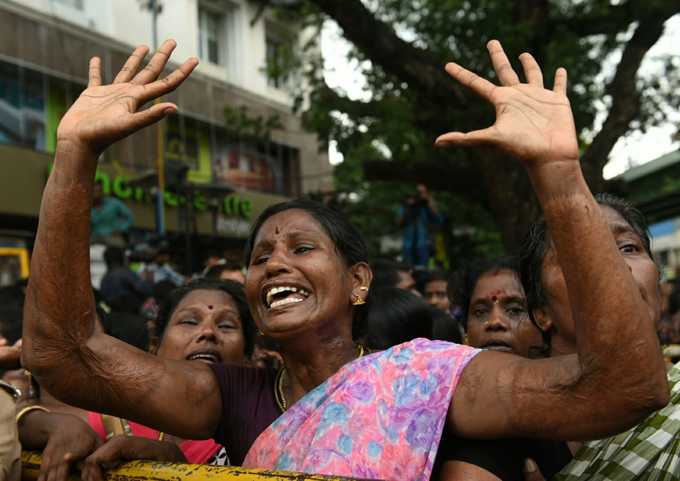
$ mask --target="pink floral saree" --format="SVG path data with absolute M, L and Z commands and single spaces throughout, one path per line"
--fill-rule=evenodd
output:
M 244 462 L 244 467 L 261 468 L 385 480 L 429 480 L 453 393 L 465 366 L 479 351 L 470 347 L 439 341 L 417 339 L 388 350 L 363 357 L 345 366 L 327 381 L 311 391 L 281 416 L 260 435 L 251 448 Z

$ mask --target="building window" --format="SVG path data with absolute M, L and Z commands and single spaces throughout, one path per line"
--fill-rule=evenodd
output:
M 224 15 L 216 11 L 199 6 L 199 57 L 211 63 L 221 65 L 225 64 L 224 54 L 225 48 L 224 41 L 225 37 L 224 33 L 225 19 Z
M 45 131 L 46 107 L 44 77 L 39 73 L 3 62 L 0 66 L 0 143 L 17 145 L 37 150 L 45 150 Z
M 83 10 L 83 0 L 54 0 L 55 2 L 78 10 Z
M 40 151 L 54 152 L 56 144 L 56 132 L 59 121 L 74 99 L 83 90 L 83 86 L 51 77 L 43 73 L 7 62 L 0 61 L 0 143 L 20 146 Z
M 268 30 L 266 37 L 266 69 L 268 85 L 275 88 L 284 88 L 288 83 L 291 70 L 293 68 L 292 61 L 292 48 L 291 43 L 282 39 L 284 38 Z
M 213 156 L 217 181 L 241 189 L 291 196 L 300 196 L 299 178 L 298 174 L 299 166 L 297 149 L 271 142 L 267 144 L 256 144 L 231 138 L 223 131 L 217 133 Z
M 166 158 L 172 160 L 178 160 L 184 162 L 192 169 L 198 168 L 199 160 L 199 130 L 198 123 L 193 118 L 182 116 L 173 116 L 168 119 L 166 123 L 165 134 L 165 144 Z

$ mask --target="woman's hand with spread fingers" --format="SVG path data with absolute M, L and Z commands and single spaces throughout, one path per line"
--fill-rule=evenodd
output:
M 139 110 L 144 104 L 176 89 L 191 73 L 198 64 L 197 58 L 190 58 L 168 76 L 158 79 L 166 65 L 176 45 L 175 40 L 166 40 L 144 68 L 139 69 L 149 48 L 142 46 L 135 49 L 111 84 L 102 85 L 101 60 L 95 56 L 89 62 L 89 82 L 87 88 L 69 109 L 60 122 L 57 133 L 58 142 L 72 143 L 93 155 L 99 155 L 106 147 L 128 135 L 160 120 L 165 116 L 176 111 L 176 107 L 173 103 L 163 102 L 152 105 L 145 110 Z
M 544 88 L 542 71 L 534 58 L 528 52 L 519 56 L 527 82 L 522 83 L 512 67 L 498 40 L 492 40 L 486 45 L 501 86 L 496 85 L 455 63 L 446 64 L 446 71 L 455 79 L 494 105 L 496 112 L 496 121 L 491 127 L 469 132 L 451 132 L 441 135 L 436 141 L 437 146 L 458 145 L 493 145 L 523 161 L 528 168 L 545 165 L 552 162 L 572 162 L 578 164 L 579 152 L 573 117 L 569 101 L 566 95 L 567 73 L 563 67 L 556 71 L 553 90 Z
M 221 401 L 216 379 L 211 369 L 202 363 L 169 361 L 133 348 L 128 344 L 108 336 L 96 328 L 96 306 L 92 295 L 89 252 L 92 199 L 98 157 L 107 146 L 161 119 L 177 107 L 172 103 L 159 102 L 142 111 L 144 104 L 155 100 L 179 87 L 199 63 L 192 57 L 166 77 L 159 79 L 176 45 L 175 40 L 166 40 L 143 69 L 146 46 L 135 49 L 111 84 L 103 85 L 100 60 L 94 57 L 90 62 L 88 87 L 63 116 L 58 128 L 54 163 L 41 200 L 40 219 L 31 260 L 31 277 L 28 283 L 24 310 L 22 362 L 43 387 L 61 401 L 160 428 L 193 439 L 210 437 L 219 423 Z M 120 384 L 114 380 L 122 375 Z

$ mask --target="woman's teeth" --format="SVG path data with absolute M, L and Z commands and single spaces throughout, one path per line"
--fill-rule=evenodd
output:
M 289 304 L 301 302 L 305 300 L 305 298 L 300 296 L 292 295 L 285 298 L 272 302 L 269 307 L 274 308 Z
M 306 290 L 292 286 L 277 286 L 268 290 L 265 298 L 267 306 L 271 308 L 291 303 L 300 302 L 306 299 L 310 295 Z M 279 296 L 281 294 L 286 294 L 281 298 L 274 301 L 274 296 Z
M 211 362 L 218 362 L 218 358 L 219 357 L 214 354 L 208 353 L 196 353 L 191 355 L 187 358 L 190 360 L 203 360 Z

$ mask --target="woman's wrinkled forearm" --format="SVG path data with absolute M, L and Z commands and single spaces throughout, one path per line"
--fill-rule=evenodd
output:
M 623 259 L 599 206 L 589 190 L 578 164 L 556 162 L 529 169 L 529 174 L 542 207 L 556 254 L 566 282 L 572 314 L 574 320 L 580 371 L 573 384 L 574 395 L 592 399 L 591 404 L 605 396 L 601 391 L 610 389 L 616 392 L 623 402 L 610 404 L 611 409 L 620 409 L 622 416 L 638 417 L 665 405 L 668 395 L 664 364 L 655 330 L 654 321 L 627 264 Z
M 55 367 L 65 368 L 64 362 L 72 369 L 85 369 L 85 365 L 73 361 L 81 357 L 77 352 L 93 333 L 96 312 L 90 278 L 89 242 L 91 198 L 97 159 L 70 142 L 59 142 L 54 165 L 43 194 L 40 213 L 40 221 L 31 262 L 32 274 L 28 284 L 24 313 L 24 338 L 23 361 L 25 366 L 34 373 L 41 383 L 52 384 L 45 376 L 63 376 L 63 372 Z

